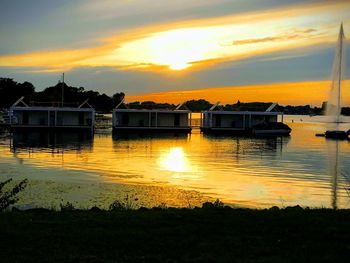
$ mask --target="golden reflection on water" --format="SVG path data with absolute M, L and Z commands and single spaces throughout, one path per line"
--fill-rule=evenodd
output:
M 96 134 L 94 138 L 86 138 L 62 147 L 51 145 L 36 146 L 28 142 L 10 150 L 7 143 L 0 144 L 0 168 L 1 176 L 9 176 L 16 174 L 38 182 L 51 182 L 83 185 L 79 191 L 82 195 L 86 192 L 93 192 L 91 199 L 97 198 L 103 202 L 112 200 L 112 188 L 122 185 L 134 186 L 139 196 L 143 195 L 151 205 L 167 201 L 174 205 L 186 205 L 188 197 L 177 189 L 192 191 L 191 196 L 199 202 L 199 195 L 193 195 L 194 191 L 202 195 L 201 200 L 208 198 L 219 198 L 228 203 L 257 207 L 276 205 L 332 206 L 332 176 L 328 172 L 328 145 L 334 143 L 323 138 L 314 137 L 315 133 L 324 128 L 322 124 L 302 123 L 291 123 L 293 130 L 291 138 L 254 139 L 250 138 L 205 136 L 196 130 L 190 135 L 186 136 L 113 138 L 111 134 Z M 349 202 L 343 186 L 338 186 L 337 207 L 349 207 Z M 350 143 L 343 141 L 340 154 L 350 154 Z M 350 163 L 344 159 L 343 169 L 349 169 Z
M 159 166 L 161 170 L 164 170 L 172 172 L 181 173 L 185 173 L 196 172 L 197 169 L 191 165 L 190 160 L 187 156 L 183 147 L 172 147 L 169 149 L 164 151 L 164 153 L 161 153 L 159 159 Z
M 191 167 L 182 147 L 174 147 L 172 148 L 171 148 L 166 152 L 160 156 L 159 162 L 160 168 L 168 171 L 179 172 L 187 172 L 191 171 Z

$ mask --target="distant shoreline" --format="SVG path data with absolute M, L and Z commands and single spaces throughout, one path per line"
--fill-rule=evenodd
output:
M 0 78 L 0 109 L 8 108 L 23 95 L 27 103 L 38 103 L 49 106 L 53 104 L 57 106 L 72 105 L 77 106 L 87 100 L 90 105 L 99 113 L 111 113 L 116 106 L 128 96 L 123 92 L 117 92 L 111 96 L 91 90 L 85 90 L 84 87 L 77 87 L 69 86 L 65 83 L 58 82 L 55 86 L 48 87 L 42 91 L 37 91 L 32 83 L 26 82 L 20 83 L 8 78 Z M 232 104 L 228 103 L 222 106 L 224 110 L 251 111 L 264 111 L 270 106 L 272 102 L 244 102 L 232 99 Z M 325 112 L 326 102 L 323 102 L 321 107 L 306 105 L 295 106 L 289 105 L 284 106 L 279 105 L 280 111 L 286 114 L 320 115 Z M 133 109 L 175 109 L 176 105 L 172 103 L 164 102 L 161 103 L 150 100 L 144 101 L 134 101 L 127 104 L 128 108 Z M 184 101 L 187 108 L 193 112 L 198 112 L 210 109 L 213 103 L 201 98 L 199 99 L 189 99 Z M 342 107 L 342 114 L 350 117 L 350 107 Z M 263 96 L 258 98 L 264 100 Z M 62 96 L 64 93 L 64 101 Z

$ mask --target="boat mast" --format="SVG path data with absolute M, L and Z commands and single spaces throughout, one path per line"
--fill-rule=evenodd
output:
M 340 103 L 341 95 L 341 83 L 342 73 L 342 69 L 343 43 L 344 34 L 343 29 L 343 23 L 341 23 L 340 31 L 339 36 L 339 58 L 339 63 L 338 82 L 338 89 L 337 96 L 338 94 L 337 101 L 337 115 L 336 122 L 339 123 L 340 121 L 341 107 Z
M 64 105 L 64 72 L 62 75 L 62 93 L 61 104 L 63 108 Z

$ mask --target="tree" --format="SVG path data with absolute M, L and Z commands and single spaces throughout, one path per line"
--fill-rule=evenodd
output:
M 6 108 L 10 107 L 13 103 L 23 96 L 28 100 L 32 97 L 35 91 L 34 87 L 31 83 L 27 82 L 22 83 L 18 83 L 12 79 L 8 78 L 0 78 L 0 108 Z
M 125 93 L 123 92 L 117 93 L 119 92 L 115 93 L 112 97 L 113 103 L 113 108 L 114 108 L 124 99 L 125 95 Z
M 211 103 L 203 99 L 198 99 L 200 100 L 191 100 L 186 102 L 186 105 L 188 109 L 194 112 L 198 112 L 210 109 L 210 108 L 212 105 Z
M 110 97 L 105 94 L 101 94 L 103 95 L 98 95 L 94 104 L 91 105 L 98 111 L 103 112 L 111 112 L 113 109 L 113 101 Z

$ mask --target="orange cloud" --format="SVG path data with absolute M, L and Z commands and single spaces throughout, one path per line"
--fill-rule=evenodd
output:
M 280 8 L 252 12 L 228 16 L 205 19 L 199 19 L 144 27 L 106 38 L 100 39 L 101 45 L 97 47 L 80 49 L 57 50 L 0 56 L 0 67 L 38 67 L 45 71 L 50 71 L 90 66 L 94 67 L 103 66 L 118 67 L 123 69 L 146 68 L 150 70 L 164 68 L 176 70 L 186 69 L 192 67 L 199 69 L 204 66 L 209 66 L 213 63 L 228 60 L 235 60 L 273 52 L 319 45 L 335 41 L 340 18 L 344 19 L 344 24 L 350 24 L 350 4 L 344 1 L 330 1 L 317 3 L 296 5 Z
M 311 35 L 310 33 L 317 33 L 316 29 L 309 28 L 311 29 L 299 30 L 293 30 L 297 32 L 290 34 L 285 34 L 272 36 L 268 37 L 260 38 L 247 39 L 234 41 L 231 45 L 239 45 L 252 44 L 264 42 L 280 41 L 294 39 L 300 38 L 311 37 L 315 34 Z

